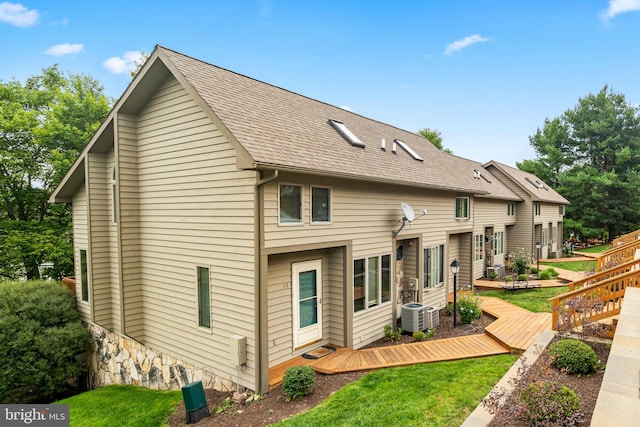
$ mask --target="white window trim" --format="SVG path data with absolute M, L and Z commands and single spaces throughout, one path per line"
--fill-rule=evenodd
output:
M 455 198 L 454 207 L 454 211 L 455 209 L 454 215 L 456 220 L 469 220 L 471 216 L 471 212 L 470 199 L 471 198 L 467 197 L 460 196 Z M 459 217 L 457 211 L 458 200 L 466 200 L 466 206 L 467 216 L 465 217 Z
M 504 231 L 498 231 L 494 232 L 494 255 L 503 255 L 504 253 Z M 501 252 L 496 252 L 498 251 L 498 247 L 497 243 L 500 242 L 500 246 Z M 500 235 L 500 239 L 498 239 L 498 235 Z
M 485 247 L 484 234 L 475 234 L 474 237 L 474 262 L 477 262 L 485 260 L 484 255 Z M 478 253 L 478 242 L 480 242 L 480 250 Z M 478 259 L 478 255 L 480 256 Z
M 327 225 L 332 224 L 333 218 L 333 211 L 332 213 L 333 205 L 333 188 L 328 186 L 311 185 L 309 193 L 309 203 L 310 209 L 309 216 L 311 225 Z M 327 189 L 329 198 L 328 202 L 329 204 L 329 208 L 328 212 L 329 220 L 327 221 L 313 221 L 313 189 Z
M 213 312 L 212 295 L 211 266 L 202 264 L 197 264 L 194 269 L 195 273 L 195 323 L 198 330 L 204 332 L 213 333 Z M 199 283 L 198 268 L 206 268 L 209 273 L 209 318 L 210 326 L 208 327 L 200 325 L 199 312 Z
M 304 185 L 293 183 L 288 183 L 284 182 L 278 184 L 277 200 L 278 204 L 277 216 L 278 226 L 299 226 L 304 225 L 304 205 L 303 207 L 304 191 L 305 190 Z M 300 221 L 294 222 L 280 222 L 280 216 L 281 208 L 280 210 L 281 188 L 283 186 L 295 186 L 300 188 Z
M 423 263 L 424 263 L 422 271 L 422 289 L 424 292 L 428 292 L 432 290 L 437 289 L 445 285 L 447 267 L 444 258 L 446 255 L 446 246 L 444 242 L 432 245 L 423 247 Z M 441 257 L 443 258 L 439 261 L 442 263 L 442 276 L 438 282 L 433 286 L 425 286 L 424 281 L 425 270 L 427 263 L 427 258 L 425 255 L 425 251 L 429 250 L 430 251 L 434 249 L 438 249 L 442 246 L 442 252 Z
M 391 294 L 388 301 L 382 302 L 382 259 L 385 255 L 390 257 L 390 292 L 393 293 L 393 280 L 392 278 L 395 270 L 394 257 L 388 253 L 382 253 L 384 254 L 370 255 L 354 258 L 352 264 L 359 260 L 364 260 L 365 269 L 364 276 L 364 308 L 361 310 L 352 312 L 355 317 L 364 313 L 369 313 L 382 307 L 386 307 L 394 302 Z M 380 301 L 377 305 L 369 307 L 368 290 L 369 283 L 368 259 L 378 257 L 378 276 L 379 280 L 378 297 L 378 301 Z M 352 277 L 351 284 L 353 290 L 354 288 L 354 277 Z

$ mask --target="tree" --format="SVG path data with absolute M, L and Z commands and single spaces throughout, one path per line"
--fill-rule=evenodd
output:
M 419 134 L 423 136 L 437 148 L 442 151 L 446 153 L 452 154 L 451 150 L 447 148 L 444 148 L 442 141 L 442 137 L 441 132 L 436 129 L 425 128 L 421 130 L 420 129 Z
M 90 334 L 79 318 L 74 294 L 60 284 L 52 281 L 33 281 L 31 282 L 8 282 L 0 284 L 0 379 L 0 403 L 50 402 L 58 394 L 66 389 L 68 380 L 75 379 L 86 370 L 86 365 L 78 361 L 75 356 L 86 352 L 90 342 Z
M 527 160 L 517 165 L 520 169 L 534 173 L 557 189 L 571 203 L 567 208 L 567 231 L 573 231 L 583 237 L 592 237 L 606 233 L 608 238 L 637 229 L 640 224 L 640 193 L 636 190 L 640 184 L 640 110 L 626 102 L 624 95 L 612 91 L 606 85 L 596 94 L 591 94 L 579 99 L 577 105 L 567 111 L 561 116 L 552 120 L 545 120 L 544 126 L 529 139 L 537 155 L 537 160 Z
M 102 86 L 94 79 L 88 76 L 63 73 L 55 66 L 43 69 L 42 74 L 28 78 L 24 84 L 14 81 L 0 84 L 0 275 L 11 279 L 21 278 L 36 279 L 41 277 L 40 267 L 45 263 L 53 263 L 54 267 L 48 274 L 56 278 L 73 272 L 73 259 L 69 207 L 62 205 L 50 205 L 47 200 L 50 194 L 110 110 L 110 101 L 104 96 Z

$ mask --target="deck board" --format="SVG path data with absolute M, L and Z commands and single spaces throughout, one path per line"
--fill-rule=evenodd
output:
M 520 353 L 526 350 L 544 330 L 551 328 L 551 313 L 534 313 L 498 298 L 490 297 L 480 297 L 482 311 L 498 319 L 485 328 L 486 333 L 368 349 L 355 350 L 337 346 L 335 352 L 316 360 L 306 359 L 300 356 L 270 369 L 269 375 L 271 388 L 281 384 L 285 370 L 296 365 L 312 365 L 317 372 L 328 374 L 377 369 L 381 368 L 488 356 L 509 353 Z

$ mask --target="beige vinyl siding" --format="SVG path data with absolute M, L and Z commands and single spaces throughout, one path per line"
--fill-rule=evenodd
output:
M 294 356 L 304 353 L 305 349 L 294 350 L 293 345 L 293 299 L 292 278 L 292 264 L 300 262 L 321 259 L 323 275 L 322 282 L 323 338 L 321 343 L 314 343 L 314 347 L 324 343 L 330 343 L 341 345 L 344 341 L 343 289 L 344 277 L 343 259 L 344 249 L 337 248 L 325 250 L 300 252 L 291 254 L 273 255 L 269 257 L 268 289 L 269 299 L 268 306 L 269 366 L 273 367 L 290 359 Z
M 509 228 L 509 235 L 507 240 L 505 249 L 507 253 L 515 252 L 519 248 L 524 248 L 528 251 L 532 250 L 534 244 L 533 237 L 533 204 L 531 200 L 531 195 L 525 191 L 508 176 L 503 173 L 498 169 L 494 167 L 489 167 L 490 172 L 506 185 L 524 201 L 514 203 L 516 212 L 515 219 L 515 224 Z
M 551 251 L 555 252 L 557 250 L 562 248 L 562 243 L 561 228 L 558 228 L 558 223 L 562 221 L 562 217 L 559 213 L 559 209 L 557 204 L 555 204 L 540 202 L 540 215 L 536 215 L 534 218 L 535 224 L 540 224 L 542 228 L 547 230 L 548 235 L 549 244 L 541 247 L 541 258 L 548 258 L 550 254 L 549 246 L 551 246 Z M 558 230 L 557 240 L 551 244 L 551 240 L 553 236 L 552 232 L 552 228 L 550 225 L 555 226 Z
M 400 232 L 396 240 L 398 245 L 405 239 L 420 237 L 423 247 L 447 243 L 447 232 L 453 233 L 471 229 L 473 221 L 455 220 L 455 194 L 446 192 L 423 190 L 321 177 L 313 177 L 281 173 L 278 180 L 264 185 L 264 202 L 265 246 L 273 248 L 347 240 L 351 241 L 353 254 L 350 263 L 355 259 L 390 254 L 395 265 L 395 248 L 391 231 L 398 230 L 403 214 L 399 203 L 406 202 L 412 206 L 417 216 L 424 207 L 428 210 L 427 215 L 413 222 Z M 353 342 L 345 344 L 359 348 L 383 336 L 383 327 L 393 322 L 394 304 L 384 304 L 377 307 L 348 315 L 353 315 Z M 302 205 L 302 225 L 278 225 L 278 183 L 298 184 L 303 186 Z M 332 224 L 311 224 L 309 200 L 310 186 L 324 186 L 332 188 Z M 441 305 L 446 298 L 445 286 L 430 291 L 429 298 Z M 421 265 L 409 261 L 405 266 L 405 278 L 414 277 Z M 353 297 L 353 277 L 348 277 L 348 299 Z M 393 283 L 392 290 L 399 284 Z M 445 245 L 445 255 L 449 248 Z
M 172 354 L 236 380 L 237 373 L 229 357 L 229 336 L 237 333 L 247 338 L 247 369 L 240 373 L 239 383 L 255 390 L 255 307 L 254 222 L 255 172 L 237 170 L 235 152 L 230 144 L 193 99 L 175 79 L 169 77 L 138 115 L 136 144 L 129 147 L 134 172 L 129 179 L 138 183 L 130 188 L 121 187 L 123 250 L 138 253 L 139 261 L 132 269 L 133 287 L 128 294 L 126 320 L 129 328 L 147 345 Z M 211 330 L 197 328 L 196 265 L 209 266 L 211 277 Z M 125 227 L 133 227 L 135 240 L 131 242 L 125 234 Z M 125 181 L 125 171 L 121 171 L 121 182 Z
M 124 333 L 138 340 L 144 341 L 144 325 L 142 297 L 139 231 L 138 175 L 137 144 L 137 128 L 136 117 L 119 113 L 116 118 L 116 136 L 119 156 L 118 171 L 119 208 L 120 212 L 119 224 L 121 236 L 121 255 L 122 287 L 124 310 Z
M 475 198 L 474 225 L 474 234 L 481 234 L 485 236 L 484 253 L 484 260 L 474 262 L 473 278 L 476 279 L 483 277 L 485 273 L 485 267 L 487 264 L 487 256 L 491 256 L 490 265 L 505 265 L 505 259 L 507 243 L 506 223 L 512 223 L 512 219 L 507 214 L 507 206 L 508 202 L 501 200 L 497 200 L 481 198 Z M 503 254 L 494 255 L 493 250 L 488 251 L 489 244 L 486 242 L 486 238 L 494 238 L 496 232 L 503 232 L 504 239 Z M 489 227 L 493 229 L 491 236 L 486 236 L 484 231 Z M 494 246 L 492 241 L 491 248 L 495 247 Z
M 120 301 L 117 238 L 117 226 L 113 223 L 112 210 L 112 174 L 114 163 L 114 154 L 112 150 L 106 154 L 92 154 L 87 155 L 88 175 L 90 183 L 89 208 L 91 215 L 91 260 L 93 284 L 92 288 L 94 293 L 92 299 L 94 314 L 94 322 L 110 330 L 120 331 Z
M 81 319 L 86 322 L 91 322 L 91 308 L 89 303 L 82 301 L 81 284 L 80 250 L 88 250 L 87 202 L 86 188 L 83 184 L 76 192 L 73 197 L 72 204 L 73 232 L 75 276 L 76 280 L 76 289 L 77 307 Z

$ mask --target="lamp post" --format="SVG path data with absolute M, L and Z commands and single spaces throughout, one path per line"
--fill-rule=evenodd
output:
M 536 246 L 537 258 L 537 277 L 540 277 L 540 267 L 539 269 L 540 261 L 540 252 L 541 246 L 540 241 L 536 241 L 535 248 Z
M 460 269 L 460 265 L 457 259 L 454 259 L 450 266 L 451 271 L 453 274 L 453 290 L 454 294 L 453 305 L 453 324 L 454 328 L 457 327 L 457 275 Z

